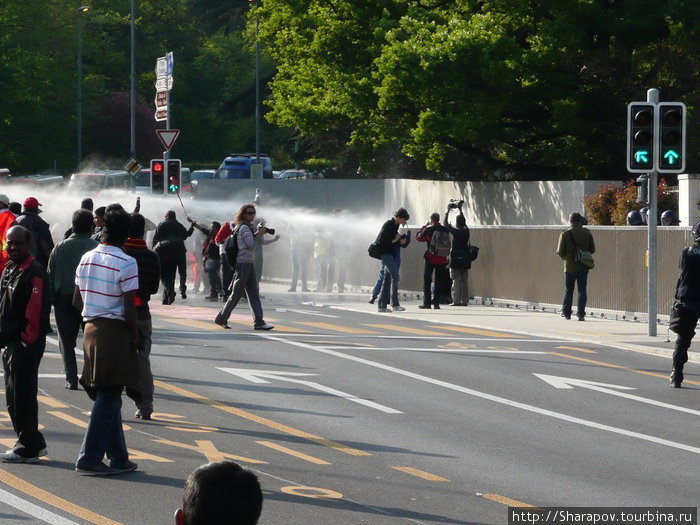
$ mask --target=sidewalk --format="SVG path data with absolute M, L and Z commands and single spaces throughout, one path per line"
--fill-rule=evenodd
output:
M 370 293 L 347 292 L 343 293 L 287 292 L 288 285 L 262 282 L 260 286 L 264 311 L 270 311 L 276 307 L 298 307 L 328 306 L 335 309 L 364 312 L 393 319 L 408 319 L 467 326 L 486 330 L 512 332 L 530 336 L 551 338 L 581 343 L 591 343 L 633 351 L 663 356 L 671 358 L 676 334 L 669 332 L 666 324 L 657 326 L 657 336 L 648 336 L 648 326 L 646 321 L 616 320 L 600 317 L 587 317 L 585 322 L 580 322 L 575 319 L 567 320 L 551 310 L 544 312 L 539 309 L 528 309 L 524 306 L 483 306 L 472 303 L 467 307 L 453 307 L 443 304 L 439 310 L 424 310 L 417 308 L 422 302 L 419 294 L 402 294 L 401 305 L 407 309 L 403 312 L 379 313 L 376 304 L 368 304 Z M 698 342 L 694 342 L 689 353 L 689 361 L 700 362 L 700 354 L 697 350 Z M 193 299 L 202 296 L 190 295 Z M 217 303 L 207 303 L 212 306 Z

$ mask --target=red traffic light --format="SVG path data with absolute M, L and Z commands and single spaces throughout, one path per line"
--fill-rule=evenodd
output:
M 154 172 L 163 172 L 164 168 L 164 166 L 162 162 L 154 162 L 152 168 Z

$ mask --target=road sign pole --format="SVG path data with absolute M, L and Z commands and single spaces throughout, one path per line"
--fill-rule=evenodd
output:
M 657 336 L 657 249 L 658 187 L 658 175 L 656 170 L 653 168 L 649 175 L 649 208 L 647 217 L 648 227 L 648 336 Z M 659 100 L 659 93 L 658 89 L 652 88 L 647 91 L 647 101 L 654 104 L 658 104 Z M 659 153 L 656 149 L 658 145 L 658 140 L 654 140 L 655 144 L 654 158 L 656 159 Z M 655 123 L 658 118 L 658 110 L 655 116 Z

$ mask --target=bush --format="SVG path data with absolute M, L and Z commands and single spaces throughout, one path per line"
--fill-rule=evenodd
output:
M 584 197 L 584 204 L 589 224 L 600 225 L 626 225 L 626 219 L 629 212 L 635 210 L 639 210 L 646 205 L 636 202 L 637 188 L 634 184 L 635 179 L 630 179 L 621 186 L 617 186 L 612 183 L 600 186 L 595 194 Z M 659 216 L 664 210 L 678 210 L 678 196 L 677 191 L 671 189 L 663 177 L 658 182 L 657 199 Z

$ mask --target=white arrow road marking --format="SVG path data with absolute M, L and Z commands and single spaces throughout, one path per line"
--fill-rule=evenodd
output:
M 318 312 L 303 310 L 284 308 L 276 308 L 275 311 L 280 312 L 292 312 L 309 315 L 332 318 L 338 318 L 341 316 L 320 313 Z
M 329 349 L 287 339 L 279 336 L 269 335 L 263 335 L 266 339 L 285 343 L 290 345 L 352 361 L 424 382 L 476 397 L 549 417 L 566 421 L 584 426 L 618 434 L 694 453 L 700 455 L 700 448 L 656 437 L 598 423 L 566 414 L 492 395 L 401 369 L 352 355 L 339 352 Z
M 293 377 L 312 376 L 317 375 L 314 374 L 274 371 L 228 368 L 219 367 L 220 370 L 258 384 L 267 384 L 271 382 L 266 379 L 290 382 L 300 384 L 351 401 L 376 409 L 389 414 L 401 414 L 402 412 L 389 407 L 322 385 L 318 383 L 293 378 Z
M 602 383 L 590 381 L 535 373 L 534 375 L 558 389 L 571 389 L 574 387 L 579 387 L 624 398 L 637 401 L 656 406 L 670 409 L 696 415 L 700 415 L 700 411 L 667 403 L 622 392 L 618 390 L 635 390 L 635 388 L 618 385 Z

